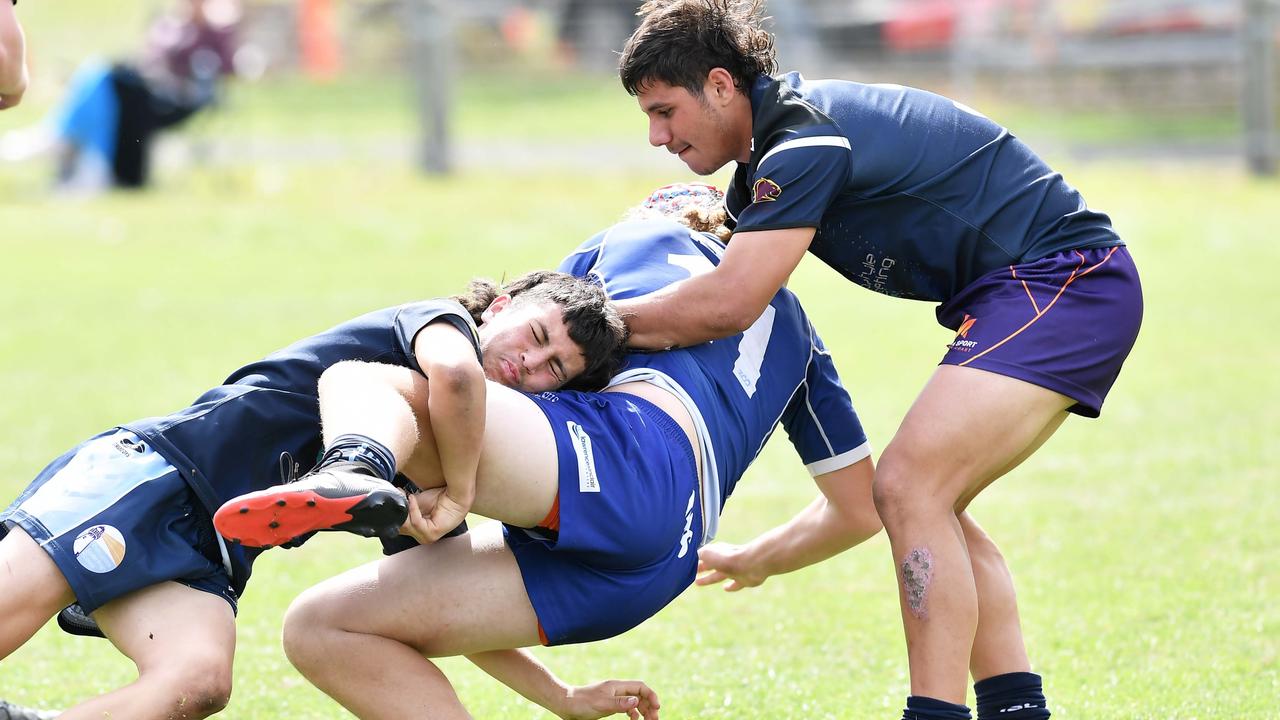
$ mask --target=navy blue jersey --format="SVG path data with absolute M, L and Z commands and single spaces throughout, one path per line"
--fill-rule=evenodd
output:
M 946 301 L 980 276 L 999 267 L 1037 260 L 1061 251 L 1122 245 L 1106 215 L 1089 209 L 1080 194 L 1009 131 L 967 107 L 933 93 L 894 85 L 869 85 L 837 80 L 806 81 L 796 72 L 777 78 L 761 76 L 752 87 L 753 135 L 749 163 L 739 164 L 725 202 L 737 232 L 803 227 L 817 228 L 810 251 L 850 280 L 883 294 L 922 300 Z
M 705 541 L 715 536 L 715 520 L 732 490 L 780 422 L 787 430 L 791 442 L 812 474 L 822 474 L 853 464 L 869 455 L 868 441 L 832 361 L 794 294 L 780 289 L 756 323 L 741 334 L 692 347 L 656 353 L 629 354 L 626 367 L 613 383 L 642 379 L 654 380 L 681 396 L 694 417 L 703 448 L 704 465 Z M 591 238 L 560 264 L 561 271 L 598 280 L 611 298 L 622 299 L 644 295 L 688 277 L 712 270 L 725 248 L 714 237 L 663 219 L 623 222 Z
M 281 483 L 280 454 L 288 451 L 303 472 L 315 465 L 323 448 L 318 401 L 318 379 L 325 369 L 347 359 L 409 367 L 421 372 L 413 350 L 414 338 L 423 327 L 436 320 L 448 322 L 473 341 L 479 358 L 479 337 L 471 316 L 456 300 L 434 299 L 372 312 L 295 343 L 234 372 L 220 385 L 202 394 L 189 407 L 169 415 L 144 419 L 121 425 L 144 439 L 181 473 L 211 515 L 228 499 Z M 242 549 L 237 548 L 232 557 L 237 581 L 242 588 L 249 569 Z

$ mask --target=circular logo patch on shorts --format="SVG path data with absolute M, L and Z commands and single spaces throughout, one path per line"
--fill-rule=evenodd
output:
M 126 551 L 126 543 L 120 531 L 110 525 L 95 525 L 82 532 L 75 540 L 73 549 L 78 562 L 87 569 L 96 573 L 107 573 L 117 568 L 124 558 Z

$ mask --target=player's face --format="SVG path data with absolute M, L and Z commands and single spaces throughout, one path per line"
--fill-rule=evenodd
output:
M 649 143 L 656 147 L 663 147 L 680 158 L 694 172 L 700 175 L 710 175 L 732 160 L 747 161 L 750 147 L 750 101 L 734 89 L 730 77 L 727 88 L 722 81 L 717 83 L 713 75 L 706 84 L 701 95 L 696 95 L 682 87 L 673 86 L 659 80 L 653 80 L 645 84 L 637 95 L 638 104 L 649 120 Z M 747 113 L 745 131 L 740 116 L 744 104 Z
M 579 346 L 570 338 L 561 307 L 553 302 L 512 303 L 510 296 L 502 295 L 484 312 L 479 329 L 484 371 L 489 379 L 512 388 L 532 393 L 556 389 L 585 370 L 585 359 Z

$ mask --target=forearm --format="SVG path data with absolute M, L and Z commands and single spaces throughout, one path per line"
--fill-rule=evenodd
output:
M 712 544 L 700 550 L 700 563 L 707 572 L 697 580 L 700 585 L 715 584 L 728 579 L 727 591 L 761 584 L 770 576 L 790 572 L 825 560 L 875 535 L 882 527 L 875 509 L 871 491 L 874 467 L 869 457 L 851 465 L 814 477 L 820 494 L 806 507 L 785 523 L 764 533 L 745 545 Z
M 651 350 L 693 345 L 742 332 L 755 322 L 801 260 L 815 232 L 814 228 L 801 227 L 780 230 L 747 232 L 735 235 L 715 267 L 708 261 L 703 269 L 695 262 L 687 267 L 692 276 L 649 295 L 618 302 L 618 307 L 631 333 L 628 343 L 630 347 Z
M 674 347 L 685 347 L 738 333 L 751 322 L 749 318 L 744 325 L 733 313 L 728 299 L 721 293 L 711 273 L 675 283 L 651 294 L 617 302 L 618 310 L 627 323 L 630 333 L 628 344 L 635 349 L 658 350 Z
M 485 407 L 486 387 L 483 373 L 478 366 L 473 369 L 451 372 L 444 378 L 432 378 L 428 404 L 431 425 L 449 498 L 468 508 L 474 499 L 476 476 L 485 427 Z
M 545 708 L 554 714 L 561 715 L 563 704 L 570 688 L 528 651 L 521 649 L 491 651 L 467 655 L 468 659 L 486 673 L 532 702 Z
M 820 494 L 802 511 L 785 523 L 767 531 L 743 546 L 742 551 L 748 564 L 766 576 L 784 574 L 826 560 L 875 535 L 880 529 L 879 518 L 865 513 L 855 514 L 843 513 L 824 496 Z

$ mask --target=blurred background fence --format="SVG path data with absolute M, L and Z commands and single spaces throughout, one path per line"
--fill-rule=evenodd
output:
M 208 160 L 230 157 L 308 159 L 374 145 L 435 175 L 474 164 L 534 164 L 549 153 L 528 140 L 534 135 L 566 150 L 556 159 L 673 166 L 643 143 L 643 120 L 614 80 L 617 53 L 636 22 L 637 0 L 205 0 L 238 7 L 241 48 L 236 60 L 242 79 L 222 105 L 237 112 L 212 114 L 230 121 L 203 120 L 205 144 L 193 154 Z M 1046 153 L 1078 159 L 1206 160 L 1240 164 L 1259 174 L 1275 174 L 1278 160 L 1276 47 L 1280 42 L 1280 0 L 766 0 L 766 13 L 779 40 L 780 66 L 813 76 L 906 84 L 942 92 L 992 115 Z M 113 52 L 129 44 L 128 22 L 137 26 L 175 0 L 123 0 L 113 15 L 100 14 L 104 34 L 73 34 L 98 11 L 32 7 L 24 13 L 48 13 L 48 22 L 30 32 L 34 81 L 28 104 L 3 119 L 21 117 L 53 103 L 41 94 L 65 85 L 73 67 L 90 51 Z M 570 98 L 574 111 L 551 118 L 539 111 L 538 97 Z
M 969 100 L 989 97 L 1045 110 L 1106 111 L 1237 117 L 1239 136 L 1201 145 L 1198 152 L 1222 152 L 1223 144 L 1235 141 L 1231 152 L 1246 152 L 1254 170 L 1274 173 L 1276 160 L 1274 48 L 1279 37 L 1276 0 L 770 0 L 766 7 L 779 41 L 782 66 L 811 75 L 919 85 Z M 518 66 L 598 74 L 612 73 L 617 51 L 634 26 L 635 0 L 348 0 L 249 0 L 245 22 L 247 39 L 264 49 L 272 72 L 301 70 L 324 76 L 342 69 L 394 73 L 412 69 L 419 85 L 417 99 L 427 144 L 422 160 L 431 170 L 447 169 L 449 82 L 467 71 Z M 328 43 L 314 38 L 332 32 Z M 1196 153 L 1194 142 L 1182 150 Z

